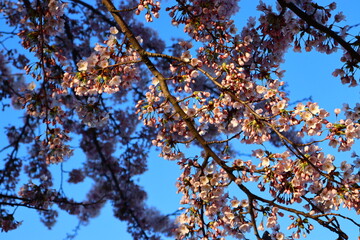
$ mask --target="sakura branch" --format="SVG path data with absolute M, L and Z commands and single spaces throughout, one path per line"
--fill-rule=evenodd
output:
M 0 12 L 13 32 L 17 33 L 24 53 L 19 53 L 7 47 L 8 38 L 0 36 L 1 45 L 4 49 L 0 56 L 0 97 L 5 111 L 9 104 L 23 112 L 23 124 L 15 121 L 7 129 L 8 144 L 0 147 L 4 160 L 0 182 L 1 192 L 0 227 L 7 232 L 21 226 L 16 213 L 23 208 L 36 209 L 47 227 L 54 227 L 58 215 L 55 206 L 79 218 L 80 224 L 85 224 L 100 213 L 106 202 L 111 202 L 115 218 L 128 223 L 128 231 L 134 239 L 159 239 L 164 236 L 180 239 L 217 239 L 231 237 L 247 240 L 251 235 L 257 239 L 297 239 L 308 235 L 319 226 L 343 239 L 349 238 L 344 226 L 349 223 L 356 228 L 360 227 L 350 213 L 359 213 L 359 178 L 360 157 L 355 152 L 347 161 L 339 161 L 339 156 L 328 154 L 328 146 L 344 153 L 355 148 L 360 135 L 360 104 L 345 105 L 343 109 L 326 110 L 311 99 L 294 102 L 288 94 L 282 66 L 288 51 L 316 51 L 330 54 L 343 47 L 342 65 L 332 72 L 343 83 L 353 87 L 358 84 L 358 38 L 355 27 L 344 26 L 344 15 L 336 12 L 336 2 L 322 6 L 311 0 L 259 2 L 257 9 L 260 13 L 257 18 L 251 18 L 239 28 L 235 14 L 240 14 L 237 0 L 180 0 L 172 2 L 167 9 L 173 30 L 184 29 L 185 38 L 172 44 L 160 40 L 154 21 L 162 21 L 160 14 L 160 2 L 149 0 L 113 2 L 109 0 L 97 1 L 92 5 L 81 0 L 72 0 L 68 3 L 52 0 L 40 1 L 25 0 L 19 2 L 5 1 Z M 178 215 L 175 220 L 146 205 L 146 193 L 135 179 L 146 171 L 151 144 L 159 150 L 159 156 L 178 165 L 182 172 L 176 183 L 178 193 L 182 194 Z M 90 180 L 94 183 L 80 202 L 74 202 L 64 184 L 77 184 Z M 72 167 L 73 152 L 82 152 L 81 166 Z M 56 170 L 61 172 L 60 187 L 56 180 Z M 20 176 L 26 179 L 25 183 L 19 182 Z M 27 149 L 22 155 L 20 149 Z M 50 166 L 61 164 L 59 168 Z
M 188 129 L 186 135 L 191 136 L 197 140 L 204 150 L 205 155 L 212 158 L 216 163 L 224 171 L 231 182 L 235 182 L 240 189 L 248 196 L 250 209 L 251 221 L 254 226 L 255 234 L 259 240 L 260 236 L 257 229 L 252 199 L 255 199 L 261 202 L 266 203 L 275 208 L 295 213 L 314 220 L 318 222 L 325 227 L 339 234 L 340 237 L 346 239 L 346 234 L 342 232 L 340 228 L 331 226 L 332 222 L 327 222 L 322 220 L 318 217 L 275 203 L 276 200 L 283 204 L 285 202 L 276 195 L 274 201 L 267 200 L 250 192 L 241 182 L 244 181 L 233 175 L 233 169 L 226 164 L 209 146 L 209 142 L 204 139 L 199 133 L 194 121 L 195 118 L 184 111 L 180 104 L 183 100 L 179 100 L 173 96 L 171 92 L 165 77 L 160 73 L 148 57 L 149 56 L 163 57 L 179 61 L 179 59 L 157 54 L 148 54 L 141 46 L 127 25 L 116 10 L 110 1 L 103 1 L 105 5 L 131 43 L 133 47 L 139 54 L 142 60 L 147 66 L 158 82 L 161 90 L 160 96 L 164 97 L 165 101 L 169 101 L 180 118 L 185 124 Z M 207 72 L 198 68 L 202 72 L 209 77 L 213 84 L 219 87 L 224 94 L 224 99 L 229 95 L 232 100 L 241 105 L 253 116 L 253 123 L 258 124 L 255 128 L 262 128 L 268 126 L 284 141 L 284 145 L 289 147 L 289 143 L 295 150 L 289 149 L 295 155 L 300 154 L 302 159 L 306 161 L 308 165 L 321 175 L 326 177 L 331 181 L 334 179 L 325 174 L 306 157 L 294 142 L 285 137 L 272 122 L 278 117 L 283 116 L 278 112 L 284 108 L 286 100 L 280 100 L 284 96 L 276 89 L 282 85 L 275 81 L 270 81 L 270 85 L 273 90 L 267 91 L 268 96 L 264 99 L 271 99 L 279 93 L 280 98 L 277 104 L 278 110 L 272 106 L 273 116 L 260 115 L 259 109 L 256 109 L 252 102 L 242 100 L 236 96 L 238 90 L 225 87 L 208 74 Z M 230 64 L 223 62 L 222 67 L 228 75 L 225 80 L 232 80 L 228 72 L 236 72 L 235 68 Z M 312 115 L 316 115 L 320 113 L 320 118 L 328 116 L 326 112 L 321 112 L 316 105 L 311 105 L 309 111 Z M 199 226 L 204 237 L 213 236 L 208 233 L 204 234 L 204 221 L 202 211 L 197 213 L 202 223 Z M 192 225 L 180 228 L 180 236 L 185 237 L 195 226 Z M 268 140 L 266 136 L 267 130 L 259 129 L 264 137 L 258 142 L 260 143 Z M 267 90 L 258 85 L 256 88 L 257 93 L 261 94 Z M 301 110 L 293 113 L 299 114 L 303 114 L 303 120 L 310 120 L 310 118 L 304 118 L 305 112 Z M 165 154 L 171 153 L 166 146 L 163 150 Z M 251 55 L 247 55 L 243 61 L 249 61 Z M 297 196 L 290 201 L 301 201 Z M 202 172 L 209 166 L 207 164 L 203 166 Z M 195 188 L 194 192 L 200 191 L 202 195 L 204 192 Z M 262 166 L 267 167 L 269 163 L 262 163 Z M 276 236 L 284 236 L 279 231 Z M 190 165 L 198 166 L 196 161 Z M 343 185 L 342 183 L 335 181 L 335 183 Z M 276 212 L 273 219 L 276 220 Z M 253 169 L 249 172 L 256 172 Z M 205 195 L 200 198 L 207 198 Z M 219 75 L 224 71 L 219 71 Z M 269 224 L 267 226 L 276 226 Z M 353 201 L 350 197 L 349 201 Z M 243 226 L 247 225 L 243 222 Z M 299 104 L 298 109 L 301 109 Z M 301 119 L 298 123 L 302 122 Z
M 278 0 L 279 4 L 284 8 L 288 8 L 307 23 L 320 31 L 326 33 L 342 46 L 351 56 L 354 60 L 355 58 L 358 63 L 360 60 L 360 55 L 351 45 L 335 32 L 329 28 L 319 23 L 315 20 L 309 15 L 297 7 L 294 3 L 285 1 L 283 0 Z

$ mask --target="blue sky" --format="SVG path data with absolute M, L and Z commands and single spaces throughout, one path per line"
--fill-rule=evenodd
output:
M 341 53 L 329 55 L 320 54 L 315 52 L 307 53 L 297 53 L 289 52 L 286 57 L 286 61 L 282 68 L 286 70 L 284 79 L 289 85 L 290 96 L 293 101 L 310 97 L 322 107 L 332 113 L 333 109 L 342 107 L 343 102 L 359 102 L 359 88 L 349 88 L 341 84 L 340 80 L 331 76 L 332 71 L 336 68 L 341 66 L 339 60 Z M 180 172 L 177 164 L 158 158 L 158 152 L 153 150 L 149 159 L 149 170 L 139 180 L 140 184 L 148 191 L 148 205 L 156 207 L 166 215 L 177 210 L 181 196 L 176 194 L 175 182 Z M 60 211 L 58 221 L 53 230 L 49 231 L 41 223 L 38 216 L 33 210 L 25 209 L 18 209 L 15 216 L 25 221 L 18 230 L 7 233 L 0 233 L 0 240 L 16 240 L 20 239 L 35 240 L 61 240 L 77 226 L 77 219 Z M 89 225 L 81 227 L 75 240 L 91 240 L 95 239 L 120 240 L 132 239 L 126 232 L 126 225 L 113 217 L 111 207 L 109 203 L 102 211 L 99 217 L 92 220 Z M 339 9 L 344 12 L 350 25 L 360 23 L 360 16 L 357 12 L 360 8 L 360 0 L 347 0 L 338 2 Z M 155 23 L 150 24 L 150 26 L 159 27 L 159 35 L 168 40 L 175 36 L 182 36 L 182 26 L 177 29 L 164 27 L 161 21 L 169 21 L 164 13 L 159 20 L 155 19 Z M 254 14 L 254 10 L 258 1 L 250 0 L 241 0 L 240 5 L 240 11 L 238 21 L 243 20 Z M 339 162 L 348 159 L 349 153 L 339 155 L 335 150 L 329 148 L 328 151 L 339 156 Z M 320 236 L 334 238 L 333 235 L 327 235 L 327 231 L 316 235 L 310 235 L 309 239 L 316 239 Z M 87 183 L 78 187 L 73 187 L 73 191 L 80 191 L 92 183 Z M 349 239 L 355 239 L 359 230 L 354 229 L 354 235 Z M 14 114 L 11 119 L 5 118 L 10 121 L 18 117 Z M 0 111 L 0 118 L 4 120 L 4 115 Z M 319 3 L 330 3 L 330 1 L 319 1 Z M 55 171 L 61 166 L 54 166 Z M 167 0 L 164 5 L 172 2 Z

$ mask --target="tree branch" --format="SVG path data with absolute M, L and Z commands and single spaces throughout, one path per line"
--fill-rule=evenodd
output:
M 215 162 L 227 173 L 230 180 L 235 182 L 237 178 L 232 172 L 233 171 L 210 147 L 208 142 L 201 136 L 197 130 L 191 117 L 187 115 L 184 111 L 180 106 L 176 98 L 171 94 L 167 84 L 166 79 L 163 74 L 159 72 L 155 66 L 149 58 L 148 53 L 144 49 L 139 43 L 133 33 L 128 26 L 121 16 L 116 10 L 114 6 L 110 0 L 103 0 L 103 3 L 112 15 L 122 31 L 128 39 L 132 46 L 138 53 L 143 61 L 150 71 L 159 81 L 160 87 L 162 92 L 167 100 L 171 103 L 175 110 L 180 116 L 186 124 L 189 130 L 201 145 L 205 151 L 206 155 L 214 159 Z M 239 183 L 237 185 L 249 198 L 257 200 L 279 208 L 286 211 L 295 213 L 312 219 L 330 230 L 339 234 L 342 234 L 322 220 L 318 218 L 307 213 L 280 205 L 272 201 L 263 198 L 254 194 L 247 188 L 243 184 Z M 221 88 L 221 84 L 220 84 L 215 81 L 216 85 Z M 256 114 L 251 108 L 250 111 Z M 261 118 L 263 120 L 267 120 L 262 117 Z
M 335 32 L 329 28 L 319 23 L 315 20 L 309 15 L 296 6 L 294 3 L 285 1 L 286 0 L 277 0 L 279 4 L 280 4 L 282 8 L 288 8 L 293 12 L 300 18 L 306 22 L 306 23 L 322 32 L 326 33 L 328 35 L 332 38 L 338 43 L 350 54 L 352 58 L 357 60 L 357 62 L 360 62 L 360 54 L 351 47 L 351 45 Z

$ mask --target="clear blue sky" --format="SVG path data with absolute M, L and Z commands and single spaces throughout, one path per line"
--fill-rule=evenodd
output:
M 286 63 L 281 67 L 287 71 L 283 80 L 289 84 L 290 97 L 294 101 L 311 96 L 315 102 L 330 112 L 336 108 L 341 108 L 343 102 L 359 102 L 359 88 L 351 88 L 341 85 L 340 80 L 332 77 L 331 73 L 335 68 L 340 66 L 340 53 L 330 55 L 319 54 L 314 52 L 310 53 L 295 53 L 291 52 L 287 54 Z M 158 152 L 153 151 L 149 159 L 149 171 L 140 178 L 140 183 L 148 192 L 149 197 L 148 201 L 148 205 L 156 207 L 165 214 L 174 212 L 179 206 L 179 201 L 181 196 L 176 194 L 175 182 L 180 172 L 176 163 L 163 160 L 158 157 Z M 60 215 L 58 221 L 53 230 L 49 231 L 40 223 L 38 215 L 32 210 L 26 209 L 18 209 L 16 213 L 16 217 L 24 220 L 22 226 L 17 230 L 7 233 L 0 233 L 0 240 L 17 240 L 21 239 L 34 240 L 61 240 L 77 226 L 77 219 L 60 211 Z M 102 211 L 100 216 L 92 220 L 88 226 L 82 226 L 77 236 L 76 240 L 93 240 L 97 239 L 116 240 L 126 240 L 131 238 L 126 232 L 126 226 L 112 216 L 112 210 L 109 203 Z M 358 14 L 360 7 L 360 1 L 356 0 L 337 1 L 339 9 L 344 12 L 347 17 L 349 23 L 353 24 L 360 23 L 360 15 Z M 150 24 L 150 26 L 158 27 L 160 36 L 168 40 L 172 37 L 182 35 L 182 28 L 174 29 L 163 26 L 162 21 L 170 20 L 163 13 L 160 20 L 155 19 L 155 23 Z M 241 7 L 238 20 L 245 20 L 249 16 L 253 15 L 255 7 L 258 1 L 250 0 L 243 0 L 239 2 Z M 310 235 L 309 239 L 316 239 L 320 236 L 324 239 L 330 238 L 334 239 L 333 235 L 327 235 L 327 230 L 317 235 Z M 73 191 L 81 191 L 81 189 L 88 187 L 88 183 L 81 186 L 73 188 Z M 337 160 L 340 162 L 348 158 L 348 154 L 344 154 Z M 355 239 L 358 229 L 353 230 L 354 235 L 349 239 Z M 319 1 L 319 3 L 329 3 L 332 1 Z M 329 149 L 335 156 L 339 153 Z M 0 118 L 3 119 L 4 115 L 0 112 Z M 167 1 L 163 4 L 168 4 L 173 1 Z M 59 166 L 54 166 L 54 169 L 59 168 Z M 12 118 L 16 119 L 15 114 Z

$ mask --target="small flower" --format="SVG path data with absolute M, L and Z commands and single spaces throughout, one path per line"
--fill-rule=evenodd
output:
M 110 33 L 113 34 L 117 34 L 119 32 L 117 28 L 115 27 L 111 27 L 110 29 Z
M 256 158 L 261 158 L 264 154 L 265 153 L 264 150 L 260 149 L 256 149 L 258 150 L 253 150 L 253 151 L 252 155 L 258 157 Z
M 183 41 L 179 42 L 179 45 L 183 48 L 187 50 L 193 47 L 191 42 L 186 41 Z
M 140 4 L 138 6 L 138 10 L 141 11 L 143 11 L 145 9 L 144 5 Z
M 191 78 L 195 78 L 199 76 L 199 72 L 195 70 L 191 72 L 190 76 Z
M 159 84 L 159 79 L 155 77 L 152 79 L 152 83 L 155 87 L 156 86 Z
M 262 157 L 261 160 L 261 166 L 266 167 L 270 165 L 270 163 L 269 158 L 265 157 Z
M 119 85 L 121 81 L 120 76 L 115 76 L 109 81 L 109 85 L 112 86 L 118 86 Z
M 100 45 L 101 44 L 96 43 L 96 46 L 94 48 L 95 51 L 99 52 L 103 52 L 105 49 L 105 47 Z
M 276 233 L 276 239 L 279 240 L 283 240 L 284 238 L 284 234 L 282 233 Z
M 182 225 L 179 227 L 179 231 L 180 235 L 187 235 L 185 234 L 189 233 L 189 229 L 184 225 Z
M 328 161 L 326 162 L 322 165 L 322 170 L 327 172 L 329 173 L 335 169 L 334 164 L 333 166 L 332 162 Z
M 279 109 L 281 110 L 284 109 L 286 105 L 286 101 L 284 100 L 280 101 L 277 103 L 278 110 Z
M 163 146 L 163 149 L 162 149 L 165 154 L 170 154 L 172 151 L 171 147 L 167 145 L 168 146 Z
M 305 110 L 305 107 L 303 103 L 298 103 L 296 107 L 297 112 L 298 111 L 302 111 Z
M 261 94 L 265 93 L 267 89 L 266 88 L 266 87 L 259 85 L 257 86 L 256 87 L 256 91 L 260 94 Z
M 350 169 L 351 167 L 352 166 L 345 161 L 344 160 L 341 164 L 341 167 L 340 167 L 343 172 L 344 170 L 344 172 Z
M 190 62 L 191 57 L 192 57 L 189 51 L 185 51 L 183 54 L 182 52 L 181 59 L 186 62 Z
M 334 18 L 335 18 L 335 22 L 340 22 L 344 20 L 345 18 L 344 14 L 342 12 L 338 12 L 340 13 L 336 14 Z
M 105 68 L 109 65 L 107 60 L 103 60 L 99 62 L 98 65 L 99 67 L 104 68 Z
M 86 71 L 88 67 L 88 62 L 83 60 L 81 60 L 77 63 L 78 69 L 78 71 Z
M 319 107 L 317 103 L 313 103 L 311 104 L 310 104 L 309 108 L 310 112 L 314 114 L 318 114 L 320 111 Z
M 201 65 L 202 62 L 196 58 L 195 58 L 191 59 L 191 60 L 190 64 L 194 67 L 199 66 L 197 65 Z
M 274 227 L 277 223 L 277 219 L 274 217 L 269 217 L 267 220 L 266 228 L 267 226 L 267 228 L 271 228 Z
M 235 216 L 232 212 L 226 212 L 224 213 L 226 217 L 230 220 L 232 220 L 236 217 Z
M 209 183 L 209 181 L 207 177 L 205 176 L 201 176 L 200 179 L 200 183 L 201 185 L 205 185 Z
M 188 108 L 187 111 L 187 115 L 191 117 L 192 117 L 196 114 L 196 110 L 192 108 Z
M 358 158 L 354 160 L 354 164 L 356 168 L 359 168 L 360 166 L 360 158 Z
M 112 47 L 117 43 L 117 39 L 115 35 L 110 35 L 108 38 L 107 43 L 106 41 L 107 46 Z
M 36 87 L 36 85 L 34 81 L 32 81 L 29 85 L 28 83 L 27 89 L 31 91 L 33 91 Z
M 240 204 L 240 202 L 236 199 L 232 200 L 231 201 L 231 205 L 233 208 L 237 208 Z
M 239 230 L 242 232 L 249 232 L 251 227 L 252 226 L 246 223 L 240 225 Z
M 301 117 L 302 119 L 307 121 L 311 119 L 312 118 L 312 114 L 309 112 L 303 112 L 301 115 Z
M 264 226 L 262 221 L 258 226 L 258 230 L 263 231 L 264 230 Z

